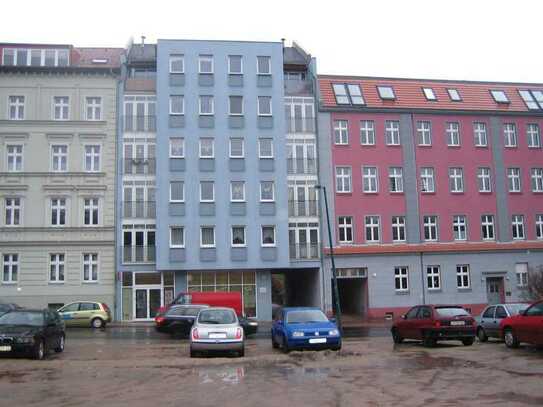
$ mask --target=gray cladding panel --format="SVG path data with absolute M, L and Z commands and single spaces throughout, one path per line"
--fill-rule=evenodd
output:
M 231 202 L 230 205 L 230 215 L 235 216 L 246 216 L 246 203 L 242 202 Z
M 199 206 L 199 215 L 202 216 L 215 216 L 215 203 L 200 203 Z
M 257 75 L 257 87 L 272 87 L 273 83 L 273 79 L 271 75 Z
M 258 119 L 258 128 L 261 129 L 269 129 L 273 128 L 273 116 L 259 116 Z
M 490 121 L 491 143 L 493 161 L 495 172 L 495 180 L 494 184 L 496 192 L 497 210 L 496 218 L 497 236 L 497 241 L 510 241 L 512 232 L 510 226 L 511 219 L 509 218 L 507 182 L 503 160 L 503 149 L 502 124 L 499 117 L 491 117 Z
M 275 214 L 275 203 L 273 202 L 261 202 L 260 205 L 259 214 L 262 216 L 274 216 Z
M 200 158 L 199 161 L 199 170 L 203 172 L 211 172 L 215 171 L 215 159 L 209 158 Z
M 170 171 L 175 172 L 180 172 L 185 171 L 185 159 L 181 158 L 170 158 Z
M 229 116 L 228 121 L 229 128 L 238 129 L 244 128 L 245 122 L 244 117 L 242 116 Z
M 241 172 L 245 171 L 245 159 L 241 158 L 231 158 L 229 161 L 229 167 L 230 171 L 237 172 Z
M 199 74 L 198 82 L 200 86 L 213 86 L 214 84 L 214 75 L 212 74 Z
M 231 260 L 234 261 L 246 261 L 247 259 L 247 248 L 243 247 L 234 247 L 236 248 L 231 248 Z
M 259 159 L 259 170 L 263 172 L 273 172 L 275 168 L 274 163 L 274 159 Z
M 185 76 L 183 73 L 180 73 L 176 74 L 170 74 L 169 81 L 170 86 L 175 87 L 180 86 L 184 86 L 185 82 Z
M 238 75 L 230 74 L 228 78 L 228 82 L 229 86 L 234 87 L 242 87 L 243 85 L 243 75 Z
M 212 262 L 216 261 L 217 257 L 216 249 L 214 248 L 200 248 L 200 261 L 205 262 Z
M 403 156 L 404 186 L 404 192 L 406 207 L 406 229 L 408 243 L 417 243 L 421 241 L 419 214 L 418 178 L 417 176 L 415 142 L 414 137 L 414 132 L 411 115 L 407 114 L 403 114 L 400 118 L 400 140 Z
M 185 126 L 185 117 L 182 115 L 170 115 L 169 118 L 169 127 L 172 128 L 181 128 Z
M 264 261 L 275 261 L 277 258 L 277 248 L 273 247 L 261 247 L 261 259 Z
M 185 249 L 181 248 L 177 249 L 170 249 L 169 259 L 171 263 L 175 263 L 184 262 L 185 260 Z
M 185 203 L 170 203 L 169 206 L 169 215 L 172 216 L 184 216 L 185 214 Z
M 214 116 L 199 116 L 199 127 L 202 128 L 214 128 L 215 124 L 215 120 Z

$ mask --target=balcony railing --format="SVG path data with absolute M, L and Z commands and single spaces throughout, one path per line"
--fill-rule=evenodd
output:
M 313 117 L 298 118 L 292 117 L 287 115 L 286 119 L 287 129 L 287 133 L 315 133 L 315 118 Z
M 156 175 L 156 160 L 153 156 L 153 158 L 125 158 L 123 161 L 123 174 L 134 175 Z
M 309 243 L 291 244 L 289 246 L 289 255 L 291 260 L 314 260 L 319 259 L 320 255 L 320 243 L 311 243 L 307 242 Z
M 312 81 L 305 79 L 304 80 L 298 79 L 285 79 L 284 81 L 285 95 L 313 94 L 313 86 Z
M 156 258 L 156 253 L 155 246 L 123 246 L 123 263 L 154 263 Z
M 316 159 L 307 159 L 309 158 L 304 159 L 302 158 L 298 159 L 294 159 L 290 158 L 291 159 L 287 159 L 287 168 L 288 174 L 316 174 L 317 172 L 316 163 Z
M 123 115 L 123 132 L 135 132 L 137 133 L 142 132 L 156 132 L 156 115 Z
M 156 218 L 156 201 L 126 201 L 126 199 L 123 203 L 123 218 L 127 219 L 142 218 Z
M 288 200 L 289 217 L 318 217 L 318 200 Z

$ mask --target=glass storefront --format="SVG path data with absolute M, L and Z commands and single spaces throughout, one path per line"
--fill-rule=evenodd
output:
M 159 308 L 165 304 L 169 304 L 173 301 L 174 293 L 174 272 L 165 272 L 161 273 L 155 272 L 122 272 L 122 320 L 150 320 L 154 318 Z

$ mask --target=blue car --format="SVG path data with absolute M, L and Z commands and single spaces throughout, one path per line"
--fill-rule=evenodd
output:
M 271 333 L 272 344 L 273 348 L 277 348 L 281 347 L 285 352 L 296 349 L 325 349 L 340 350 L 342 341 L 340 333 L 335 323 L 330 321 L 326 316 L 319 308 L 309 307 L 288 307 L 282 309 L 277 313 L 272 326 Z

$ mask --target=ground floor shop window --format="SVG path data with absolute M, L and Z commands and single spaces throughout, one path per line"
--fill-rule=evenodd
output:
M 159 308 L 164 305 L 172 302 L 174 297 L 174 272 L 122 272 L 122 320 L 132 320 L 136 319 L 143 320 L 148 320 L 154 318 Z

